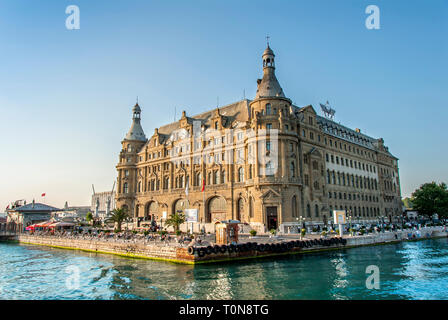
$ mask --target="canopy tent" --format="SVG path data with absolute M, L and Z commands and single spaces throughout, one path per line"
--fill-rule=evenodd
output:
M 60 221 L 62 222 L 55 222 L 49 225 L 48 227 L 72 227 L 76 225 L 74 223 L 64 222 Z
M 34 225 L 34 227 L 49 227 L 52 223 L 53 225 L 54 221 L 44 221 L 46 222 L 42 222 Z

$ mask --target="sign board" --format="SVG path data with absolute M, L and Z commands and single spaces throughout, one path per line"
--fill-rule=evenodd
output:
M 185 216 L 186 222 L 197 222 L 198 220 L 198 209 L 184 209 Z
M 345 224 L 346 222 L 346 211 L 344 210 L 335 210 L 333 211 L 334 223 L 337 224 Z
M 167 213 L 168 212 L 164 211 L 162 213 L 162 217 L 165 221 L 167 218 Z

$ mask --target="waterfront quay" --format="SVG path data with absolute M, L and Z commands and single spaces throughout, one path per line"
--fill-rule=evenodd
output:
M 80 250 L 98 253 L 111 254 L 133 258 L 151 259 L 184 264 L 196 264 L 225 262 L 258 258 L 282 256 L 292 254 L 299 254 L 330 250 L 335 250 L 362 246 L 386 244 L 403 241 L 412 241 L 431 238 L 447 237 L 448 233 L 445 227 L 440 226 L 436 227 L 423 227 L 418 230 L 405 230 L 385 232 L 356 236 L 344 235 L 343 237 L 333 236 L 308 235 L 302 238 L 298 235 L 268 236 L 242 236 L 237 244 L 219 245 L 212 242 L 212 238 L 205 238 L 201 241 L 194 241 L 189 243 L 173 241 L 133 237 L 119 239 L 115 238 L 99 237 L 95 235 L 84 236 L 74 235 L 29 234 L 25 233 L 9 236 L 6 240 L 22 243 L 67 249 Z

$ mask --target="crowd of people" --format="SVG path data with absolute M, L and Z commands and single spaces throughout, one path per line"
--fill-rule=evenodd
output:
M 189 245 L 192 241 L 199 243 L 205 239 L 206 235 L 197 235 L 193 236 L 183 235 L 178 236 L 166 233 L 162 233 L 146 232 L 145 234 L 126 231 L 115 233 L 110 231 L 91 229 L 88 230 L 78 229 L 72 230 L 63 230 L 59 231 L 41 230 L 33 232 L 33 235 L 71 239 L 98 241 L 106 241 L 126 243 L 138 243 L 149 244 L 153 243 L 170 245 Z

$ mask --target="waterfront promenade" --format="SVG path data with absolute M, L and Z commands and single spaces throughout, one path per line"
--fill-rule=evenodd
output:
M 162 260 L 176 263 L 191 264 L 219 262 L 294 254 L 298 254 L 326 250 L 333 250 L 370 245 L 384 244 L 403 241 L 411 241 L 430 238 L 447 237 L 446 227 L 426 227 L 419 230 L 404 230 L 353 236 L 347 235 L 342 237 L 334 236 L 322 237 L 318 235 L 308 235 L 301 239 L 298 235 L 268 236 L 242 236 L 239 243 L 235 245 L 217 245 L 212 242 L 213 237 L 206 237 L 199 241 L 192 243 L 188 241 L 179 241 L 175 238 L 163 240 L 159 238 L 139 237 L 135 235 L 120 238 L 112 236 L 108 237 L 93 235 L 78 235 L 20 234 L 15 236 L 13 240 L 23 243 L 69 249 L 117 255 L 136 258 Z

